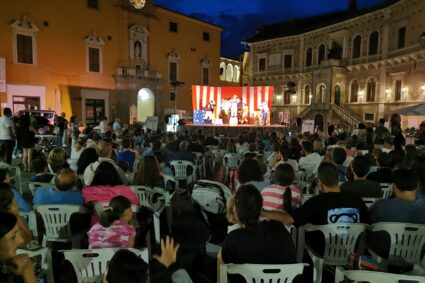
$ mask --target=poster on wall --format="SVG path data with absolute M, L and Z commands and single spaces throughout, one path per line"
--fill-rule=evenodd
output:
M 0 92 L 6 92 L 6 63 L 5 58 L 0 58 Z
M 150 116 L 149 118 L 148 116 L 145 123 L 146 129 L 150 129 L 154 131 L 156 131 L 158 126 L 158 117 L 156 116 Z
M 308 132 L 310 133 L 314 133 L 314 120 L 304 120 L 302 124 L 302 131 L 300 132 L 304 133 Z

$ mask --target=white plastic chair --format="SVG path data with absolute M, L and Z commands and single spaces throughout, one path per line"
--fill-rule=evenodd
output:
M 15 187 L 17 187 L 21 195 L 22 195 L 23 191 L 22 177 L 21 173 L 21 169 L 19 166 L 15 165 L 10 165 L 6 167 L 8 169 L 10 178 L 11 179 L 15 181 Z
M 36 182 L 28 182 L 28 186 L 33 196 L 35 196 L 36 191 L 40 189 L 48 189 L 54 187 L 54 185 L 50 183 Z
M 26 223 L 31 232 L 32 232 L 33 238 L 37 239 L 38 237 L 38 231 L 36 215 L 34 211 L 25 212 L 21 211 L 19 211 L 19 214 L 21 217 Z
M 86 208 L 82 206 L 74 205 L 41 205 L 34 208 L 42 217 L 44 223 L 45 229 L 45 234 L 43 238 L 43 245 L 45 248 L 48 242 L 72 242 L 72 248 L 79 248 L 79 243 L 80 237 L 76 235 L 75 236 L 71 234 L 70 224 L 69 221 L 72 214 L 78 212 L 83 213 L 87 213 Z
M 76 273 L 77 277 L 78 283 L 98 283 L 102 282 L 103 277 L 107 270 L 108 265 L 110 261 L 119 248 L 101 248 L 103 249 L 74 250 L 62 251 L 66 260 L 68 260 L 72 265 Z M 147 263 L 149 263 L 149 255 L 147 249 L 142 250 L 132 249 L 127 249 L 133 252 L 140 257 Z
M 170 164 L 172 168 L 174 173 L 174 177 L 177 182 L 177 187 L 180 188 L 180 181 L 185 180 L 187 185 L 191 183 L 192 181 L 196 181 L 196 174 L 197 174 L 196 170 L 196 166 L 193 162 L 182 160 L 173 160 L 175 161 L 170 161 Z M 191 175 L 188 175 L 187 171 L 188 167 L 192 167 L 193 171 Z
M 308 224 L 303 227 L 305 232 L 319 231 L 323 233 L 325 237 L 325 251 L 323 256 L 316 254 L 307 244 L 306 247 L 307 251 L 313 262 L 314 270 L 313 282 L 320 283 L 322 279 L 323 265 L 342 266 L 346 265 L 348 254 L 356 251 L 355 247 L 360 235 L 366 231 L 367 224 L 355 223 L 335 223 L 337 224 L 319 225 L 314 225 Z
M 425 283 L 425 277 L 421 276 L 417 276 L 396 274 L 387 273 L 374 271 L 360 270 L 344 270 L 338 266 L 335 275 L 335 283 L 339 283 L 344 281 L 344 279 L 353 280 L 351 281 L 357 282 L 380 283 L 397 283 L 401 282 L 418 283 Z
M 52 258 L 50 249 L 46 248 L 40 248 L 35 250 L 17 249 L 16 254 L 27 254 L 30 258 L 33 264 L 34 268 L 37 278 L 46 278 L 46 283 L 54 283 L 53 269 L 52 266 Z
M 383 198 L 387 198 L 391 196 L 392 194 L 392 184 L 390 183 L 380 183 L 381 189 L 383 193 L 382 199 Z
M 367 198 L 363 197 L 363 199 L 362 197 L 363 201 L 368 209 L 370 209 L 373 204 L 377 201 L 381 199 L 382 198 Z
M 225 169 L 224 176 L 224 180 L 227 181 L 227 179 L 231 171 L 236 171 L 239 165 L 240 160 L 241 158 L 239 154 L 235 153 L 226 153 L 223 158 L 223 162 Z
M 228 281 L 227 274 L 239 274 L 244 277 L 246 282 L 259 282 L 276 283 L 280 282 L 283 283 L 292 282 L 296 276 L 302 274 L 305 266 L 309 264 L 299 263 L 297 264 L 224 264 L 220 265 L 220 283 L 227 283 Z
M 223 164 L 223 158 L 224 156 L 226 151 L 223 149 L 217 149 L 219 148 L 211 150 L 212 158 L 211 160 L 212 162 L 211 166 L 212 170 L 213 175 L 214 173 L 214 172 L 216 164 Z
M 401 266 L 420 264 L 422 259 L 420 255 L 425 244 L 425 224 L 398 223 L 380 222 L 371 225 L 370 231 L 373 232 L 385 231 L 390 235 L 391 241 L 388 259 L 384 259 L 378 256 L 373 250 L 369 249 L 369 252 L 381 262 L 382 262 L 381 267 L 385 272 L 388 264 L 392 265 Z
M 193 152 L 194 157 L 195 157 L 197 168 L 198 169 L 197 171 L 199 175 L 198 178 L 199 179 L 205 178 L 206 174 L 206 170 L 205 159 L 204 154 L 203 154 L 200 152 Z

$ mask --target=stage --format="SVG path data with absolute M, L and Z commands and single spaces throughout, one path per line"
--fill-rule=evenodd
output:
M 235 137 L 242 133 L 246 132 L 259 131 L 271 133 L 272 132 L 281 133 L 285 133 L 290 130 L 287 126 L 279 125 L 268 125 L 260 126 L 249 124 L 230 125 L 224 124 L 225 125 L 202 124 L 186 124 L 186 125 L 192 133 L 196 132 L 200 129 L 205 133 L 211 133 L 214 135 L 218 134 L 223 135 Z

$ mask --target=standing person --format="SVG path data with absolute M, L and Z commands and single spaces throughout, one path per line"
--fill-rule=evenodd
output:
M 33 150 L 34 146 L 34 142 L 35 134 L 37 133 L 36 129 L 32 126 L 30 117 L 28 114 L 24 114 L 21 119 L 20 134 L 19 134 L 21 138 L 21 145 L 23 149 L 23 158 L 24 172 L 29 172 L 30 170 L 31 163 Z
M 99 124 L 99 129 L 100 127 L 101 134 L 105 134 L 107 130 L 107 118 L 105 115 L 102 120 Z
M 13 163 L 12 162 L 12 155 L 15 143 L 14 139 L 15 135 L 14 126 L 12 119 L 12 112 L 10 108 L 4 108 L 3 115 L 0 119 L 0 150 L 2 159 L 9 164 Z
M 64 146 L 66 146 L 68 142 L 67 140 L 67 136 L 68 122 L 66 118 L 66 113 L 64 112 L 61 113 L 62 121 L 62 126 L 61 130 L 62 144 Z
M 113 127 L 112 125 L 114 133 L 116 133 L 122 129 L 120 122 L 120 120 L 118 117 L 113 124 Z
M 79 135 L 79 133 L 78 122 L 77 117 L 74 113 L 73 117 L 72 115 L 69 122 L 70 125 L 70 129 L 71 145 L 73 145 L 75 144 L 75 140 L 77 139 Z

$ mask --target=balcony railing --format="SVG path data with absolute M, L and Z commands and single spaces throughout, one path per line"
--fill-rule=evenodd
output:
M 162 73 L 154 71 L 138 69 L 134 68 L 119 67 L 118 69 L 117 67 L 117 71 L 116 75 L 120 77 L 134 77 L 150 79 L 155 79 L 159 80 L 162 79 Z

